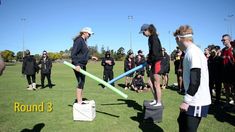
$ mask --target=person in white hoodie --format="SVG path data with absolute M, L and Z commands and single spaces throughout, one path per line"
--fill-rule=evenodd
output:
M 185 95 L 183 101 L 180 106 L 180 113 L 178 118 L 179 130 L 181 132 L 196 132 L 199 125 L 202 117 L 206 117 L 208 113 L 209 107 L 211 103 L 211 97 L 209 89 L 209 79 L 207 63 L 207 59 L 203 53 L 193 42 L 193 31 L 191 27 L 187 25 L 182 25 L 175 31 L 174 35 L 177 43 L 180 49 L 185 52 L 185 56 L 183 62 L 183 79 L 185 91 Z

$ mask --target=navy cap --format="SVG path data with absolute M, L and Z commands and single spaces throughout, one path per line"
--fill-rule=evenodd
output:
M 139 33 L 143 33 L 145 30 L 149 28 L 149 24 L 143 24 L 141 27 L 141 29 Z

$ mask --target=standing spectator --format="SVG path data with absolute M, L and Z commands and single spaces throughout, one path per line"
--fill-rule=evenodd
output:
M 161 66 L 162 52 L 162 48 L 160 40 L 159 40 L 157 32 L 155 27 L 153 24 L 147 25 L 149 24 L 143 24 L 141 28 L 140 33 L 143 33 L 144 36 L 149 37 L 148 39 L 149 53 L 147 62 L 151 65 L 151 81 L 153 85 L 154 96 L 154 100 L 149 104 L 155 106 L 160 106 L 162 105 L 161 100 L 161 95 L 160 80 L 162 72 Z
M 233 85 L 234 81 L 235 81 L 234 77 L 235 71 L 234 67 L 235 59 L 235 49 L 232 47 L 231 42 L 231 37 L 227 34 L 226 34 L 222 36 L 222 40 L 221 40 L 225 47 L 222 50 L 221 57 L 222 55 L 223 61 L 223 82 L 225 90 L 226 98 L 226 103 L 234 104 L 234 100 L 234 95 L 232 95 L 234 90 Z M 231 98 L 232 96 L 233 100 L 230 100 L 230 96 Z
M 104 67 L 103 76 L 104 81 L 108 82 L 108 81 L 112 80 L 114 75 L 113 71 L 113 67 L 115 64 L 114 59 L 110 56 L 110 52 L 108 51 L 106 51 L 105 56 L 102 60 L 101 65 Z M 114 86 L 114 83 L 110 84 Z
M 33 55 L 30 55 L 30 52 L 31 51 L 27 50 L 25 51 L 26 55 L 23 59 L 22 70 L 22 74 L 26 75 L 27 80 L 28 82 L 28 86 L 27 90 L 36 90 L 36 84 L 35 79 L 36 81 L 36 75 L 35 77 L 36 71 L 37 73 L 39 69 L 37 64 L 36 61 L 36 60 Z
M 219 46 L 215 46 L 211 51 L 210 55 L 208 59 L 208 63 L 209 77 L 209 84 L 211 96 L 213 92 L 212 92 L 215 88 L 216 90 L 216 103 L 218 104 L 220 100 L 222 84 L 222 73 L 223 65 L 222 61 L 223 61 L 222 57 L 220 55 L 220 48 Z
M 134 68 L 135 67 L 134 56 L 133 52 L 131 51 L 130 51 L 126 54 L 128 54 L 124 62 L 124 72 L 126 72 Z M 130 88 L 131 85 L 130 85 L 132 81 L 133 75 L 135 73 L 130 73 L 132 74 L 127 75 L 125 81 L 125 89 L 126 91 L 129 87 Z
M 177 49 L 174 63 L 175 67 L 175 73 L 177 77 L 177 81 L 179 92 L 180 93 L 184 94 L 185 92 L 183 82 L 183 66 L 184 52 L 182 52 L 179 48 L 178 46 Z
M 38 65 L 42 65 L 40 66 L 41 74 L 41 88 L 45 88 L 44 81 L 46 76 L 48 83 L 48 87 L 51 88 L 52 88 L 51 77 L 52 62 L 50 58 L 48 57 L 47 52 L 48 51 L 43 51 L 42 57 L 39 61 Z
M 204 55 L 205 55 L 208 60 L 210 56 L 210 52 L 209 48 L 205 48 L 204 51 Z
M 170 71 L 170 58 L 168 54 L 166 52 L 165 48 L 162 48 L 162 52 L 163 56 L 161 63 L 161 67 L 163 68 L 162 81 L 162 89 L 166 89 L 164 88 L 168 87 L 168 83 L 169 77 L 168 79 L 169 76 L 168 75 Z
M 5 64 L 1 56 L 1 53 L 0 56 L 0 77 L 2 75 L 5 68 Z
M 205 56 L 201 50 L 193 43 L 193 32 L 191 27 L 187 25 L 182 25 L 184 26 L 180 26 L 175 32 L 174 35 L 177 43 L 182 51 L 185 51 L 185 56 L 183 62 L 183 73 L 184 87 L 186 91 L 186 96 L 185 94 L 184 99 L 180 106 L 180 113 L 178 118 L 179 130 L 181 132 L 196 132 L 199 125 L 202 117 L 206 117 L 208 113 L 209 107 L 210 103 L 211 105 L 211 100 L 209 88 L 209 80 L 208 71 L 207 60 Z
M 146 63 L 145 58 L 143 54 L 142 50 L 138 50 L 138 55 L 136 55 L 135 60 L 135 65 L 138 66 L 145 63 L 145 61 Z M 141 75 L 144 81 L 144 75 L 145 71 L 144 67 L 140 69 L 135 72 L 139 72 L 140 76 Z
M 74 38 L 74 42 L 71 53 L 72 64 L 73 64 L 76 66 L 74 72 L 78 83 L 76 92 L 77 102 L 79 104 L 83 104 L 82 100 L 82 96 L 83 90 L 85 83 L 85 75 L 84 75 L 79 72 L 80 70 L 81 69 L 86 70 L 86 66 L 90 58 L 94 58 L 95 60 L 99 60 L 95 57 L 91 57 L 89 54 L 89 50 L 87 44 L 87 40 L 93 33 L 91 28 L 89 27 L 85 27 L 80 31 L 79 35 Z
M 151 72 L 151 66 L 148 62 L 146 66 L 146 69 L 147 79 L 148 77 L 147 82 L 147 87 L 151 89 L 152 91 L 153 89 L 153 87 L 150 76 Z M 148 61 L 148 54 L 146 58 Z M 151 92 L 154 93 L 153 91 Z M 154 94 L 152 95 L 155 96 Z

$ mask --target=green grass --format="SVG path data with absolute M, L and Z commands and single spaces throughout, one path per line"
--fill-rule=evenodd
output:
M 127 100 L 124 99 L 120 96 L 108 89 L 104 90 L 99 87 L 98 83 L 86 77 L 86 83 L 84 93 L 84 97 L 90 100 L 95 100 L 96 104 L 96 117 L 94 121 L 90 122 L 83 122 L 73 121 L 72 116 L 72 105 L 75 98 L 75 90 L 76 82 L 73 71 L 69 68 L 62 64 L 53 64 L 52 80 L 55 85 L 52 89 L 45 88 L 45 89 L 34 91 L 27 91 L 26 88 L 27 85 L 26 80 L 21 74 L 21 63 L 14 66 L 7 66 L 3 76 L 0 77 L 0 132 L 7 132 L 20 131 L 24 129 L 33 129 L 33 127 L 38 127 L 42 125 L 42 131 L 49 132 L 63 132 L 67 131 L 98 132 L 102 131 L 123 132 L 154 131 L 160 131 L 173 132 L 178 131 L 177 119 L 179 112 L 179 105 L 182 100 L 182 95 L 179 95 L 176 91 L 169 89 L 163 90 L 163 99 L 164 107 L 163 122 L 152 124 L 143 124 L 141 121 L 142 105 L 144 100 L 152 99 L 152 95 L 150 92 L 142 93 L 138 93 L 128 90 L 126 91 L 117 85 L 115 86 L 124 92 L 129 96 Z M 235 116 L 233 114 L 215 109 L 214 110 L 216 114 L 209 114 L 208 118 L 203 118 L 198 130 L 200 132 L 208 131 L 215 132 L 230 132 L 234 131 L 234 120 Z M 19 102 L 25 104 L 37 104 L 44 102 L 46 108 L 50 101 L 53 105 L 53 111 L 51 112 L 43 111 L 45 112 L 15 112 L 13 107 L 15 102 Z M 92 62 L 88 64 L 87 71 L 101 78 L 103 71 L 99 61 L 98 63 Z M 114 70 L 115 72 L 115 76 L 120 75 L 123 71 L 123 62 L 117 62 Z M 176 81 L 175 80 L 174 69 L 171 67 L 170 80 L 169 85 Z M 38 73 L 37 78 L 37 84 L 40 84 L 40 77 Z M 120 83 L 124 83 L 124 79 L 120 79 L 116 84 Z

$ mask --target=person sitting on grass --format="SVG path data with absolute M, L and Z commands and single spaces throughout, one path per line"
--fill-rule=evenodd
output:
M 145 88 L 146 90 L 145 86 L 144 81 L 141 74 L 142 73 L 136 72 L 135 76 L 132 80 L 132 84 L 131 85 L 132 89 L 136 91 L 137 92 L 142 92 Z

